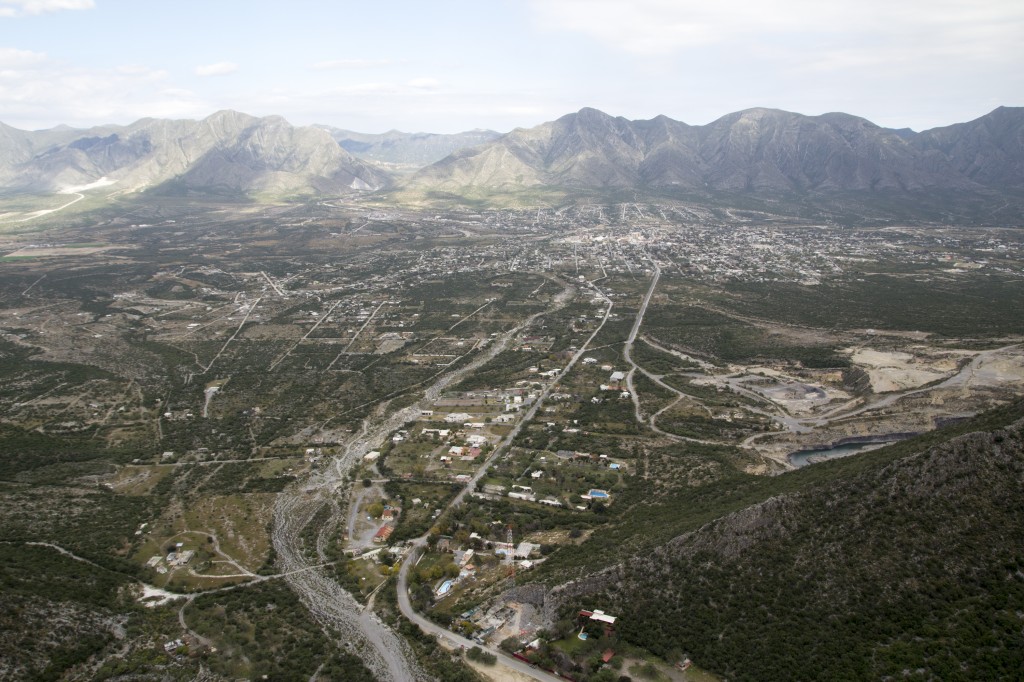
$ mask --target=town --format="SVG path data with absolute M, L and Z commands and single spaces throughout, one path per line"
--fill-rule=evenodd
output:
M 647 502 L 707 485 L 734 471 L 745 476 L 774 475 L 930 431 L 1012 398 L 1024 379 L 1024 357 L 1012 297 L 984 294 L 1014 287 L 1024 273 L 1024 247 L 1018 233 L 999 229 L 898 226 L 837 227 L 763 212 L 650 203 L 579 205 L 558 210 L 421 211 L 319 201 L 300 206 L 266 207 L 229 218 L 202 204 L 115 217 L 83 249 L 74 229 L 45 243 L 6 237 L 5 305 L 0 311 L 8 389 L 0 395 L 4 423 L 94 454 L 47 475 L 101 492 L 109 505 L 132 505 L 116 552 L 144 581 L 143 604 L 178 611 L 160 649 L 184 665 L 192 654 L 224 673 L 246 676 L 254 670 L 215 628 L 223 594 L 262 590 L 283 580 L 332 627 L 358 642 L 395 636 L 363 612 L 413 622 L 455 652 L 475 650 L 469 661 L 486 674 L 488 656 L 580 680 L 641 671 L 711 680 L 684 645 L 658 656 L 644 649 L 615 610 L 582 597 L 552 604 L 544 592 L 566 566 L 641 548 L 656 533 L 620 536 Z M 26 525 L 49 518 L 18 512 Z M 64 542 L 100 542 L 97 534 Z

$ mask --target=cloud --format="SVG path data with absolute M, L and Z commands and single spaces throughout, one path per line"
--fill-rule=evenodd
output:
M 308 68 L 312 70 L 340 70 L 357 69 L 378 68 L 402 63 L 394 60 L 382 59 L 337 59 L 318 62 L 310 65 Z
M 334 87 L 330 89 L 331 93 L 338 94 L 359 96 L 357 95 L 384 93 L 395 93 L 400 90 L 395 84 L 386 82 L 366 82 Z
M 158 69 L 152 69 L 143 65 L 131 64 L 116 67 L 115 72 L 120 75 L 149 81 L 168 79 L 169 74 L 166 70 Z
M 37 15 L 67 10 L 78 10 L 93 9 L 95 5 L 94 0 L 0 0 L 0 17 L 13 17 Z
M 212 64 L 197 66 L 194 71 L 196 75 L 202 77 L 226 75 L 238 71 L 239 67 L 238 64 L 231 62 L 218 62 Z
M 0 68 L 24 67 L 28 66 L 41 64 L 46 61 L 46 57 L 45 53 L 36 52 L 11 48 L 0 47 Z
M 411 80 L 406 83 L 408 87 L 420 90 L 434 90 L 440 87 L 441 83 L 437 79 L 426 77 L 422 77 Z
M 128 123 L 144 117 L 199 117 L 216 108 L 189 90 L 170 87 L 166 80 L 168 75 L 165 71 L 134 64 L 110 69 L 89 68 L 49 58 L 46 54 L 0 47 L 0 99 L 3 103 L 3 122 L 24 129 L 36 129 L 61 124 L 88 126 L 104 123 Z
M 877 42 L 921 41 L 958 43 L 969 41 L 979 53 L 992 49 L 981 36 L 996 32 L 1010 55 L 1020 58 L 1019 37 L 1024 24 L 1024 4 L 1016 0 L 992 0 L 982 3 L 965 3 L 958 0 L 860 0 L 856 2 L 822 2 L 818 0 L 784 0 L 769 3 L 762 0 L 719 0 L 711 4 L 703 0 L 634 0 L 627 5 L 616 0 L 530 0 L 536 23 L 543 29 L 581 33 L 617 50 L 643 55 L 666 55 L 709 46 L 783 42 L 796 50 L 810 49 L 824 40 L 833 44 L 854 41 L 865 49 Z

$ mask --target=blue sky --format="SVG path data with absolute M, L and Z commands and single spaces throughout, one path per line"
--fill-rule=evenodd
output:
M 389 130 L 452 132 L 480 127 L 502 131 L 535 125 L 588 105 L 629 118 L 649 118 L 660 114 L 698 125 L 743 108 L 765 106 L 812 114 L 844 110 L 886 126 L 922 129 L 976 118 L 999 105 L 1024 106 L 1024 3 L 1019 0 L 776 0 L 524 0 L 312 1 L 0 0 L 0 121 L 24 129 L 131 122 L 143 117 L 200 118 L 225 107 L 257 115 L 281 114 L 295 124 L 322 123 L 365 132 Z

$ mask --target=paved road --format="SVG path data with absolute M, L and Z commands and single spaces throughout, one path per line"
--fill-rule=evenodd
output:
M 650 301 L 660 278 L 661 272 L 660 266 L 654 263 L 655 270 L 649 288 L 644 297 L 640 308 L 636 316 L 634 324 L 623 348 L 623 357 L 632 366 L 626 375 L 627 388 L 634 406 L 635 416 L 638 423 L 644 423 L 641 413 L 641 407 L 638 396 L 633 384 L 633 377 L 638 365 L 632 360 L 631 352 Z
M 407 556 L 400 572 L 397 586 L 399 608 L 405 616 L 427 633 L 436 636 L 440 640 L 456 647 L 470 648 L 479 645 L 475 642 L 452 632 L 436 624 L 417 613 L 412 607 L 408 595 L 408 567 L 415 564 L 425 545 L 425 538 L 420 538 L 415 541 L 415 547 Z M 480 647 L 496 655 L 500 664 L 543 682 L 563 682 L 563 679 L 510 656 L 499 649 L 485 646 Z
M 530 409 L 495 449 L 491 456 L 481 465 L 468 483 L 445 509 L 449 509 L 459 505 L 491 466 L 510 446 L 521 429 L 530 422 L 559 381 L 569 372 L 588 350 L 593 341 L 603 328 L 610 316 L 613 305 L 612 301 L 595 287 L 608 306 L 599 325 L 561 371 L 544 389 Z M 425 631 L 458 646 L 469 648 L 477 644 L 429 621 L 414 610 L 408 596 L 408 574 L 426 545 L 429 532 L 410 542 L 413 546 L 400 568 L 397 588 L 399 608 L 406 617 Z M 497 649 L 482 647 L 497 655 L 502 664 L 542 682 L 555 682 L 560 678 L 512 657 Z
M 565 287 L 554 299 L 551 306 L 504 333 L 463 367 L 441 374 L 426 389 L 420 402 L 398 411 L 387 412 L 385 402 L 364 420 L 358 433 L 353 435 L 345 445 L 342 454 L 334 458 L 330 466 L 309 473 L 306 478 L 288 487 L 277 496 L 271 539 L 287 581 L 313 616 L 327 629 L 334 632 L 355 650 L 379 679 L 403 682 L 427 678 L 406 643 L 372 613 L 364 612 L 359 603 L 321 568 L 303 545 L 302 533 L 320 510 L 329 504 L 332 514 L 318 534 L 316 550 L 320 564 L 324 562 L 325 535 L 345 520 L 344 513 L 335 502 L 334 495 L 352 467 L 391 432 L 419 416 L 421 409 L 439 397 L 441 392 L 490 361 L 507 348 L 515 337 L 542 315 L 565 306 L 575 293 L 573 286 L 560 282 Z M 461 501 L 469 487 L 456 498 Z

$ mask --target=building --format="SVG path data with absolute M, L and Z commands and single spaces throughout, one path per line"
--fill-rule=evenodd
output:
M 601 610 L 587 611 L 589 610 L 581 610 L 578 615 L 577 622 L 578 627 L 586 625 L 588 621 L 592 622 L 595 621 L 604 625 L 604 632 L 605 636 L 611 636 L 614 632 L 614 624 L 618 618 L 607 614 Z
M 514 558 L 521 559 L 527 559 L 533 551 L 539 549 L 539 545 L 527 542 L 521 542 L 515 550 L 514 554 Z
M 386 543 L 394 531 L 394 527 L 390 525 L 383 525 L 376 533 L 373 537 L 373 542 L 379 544 Z

